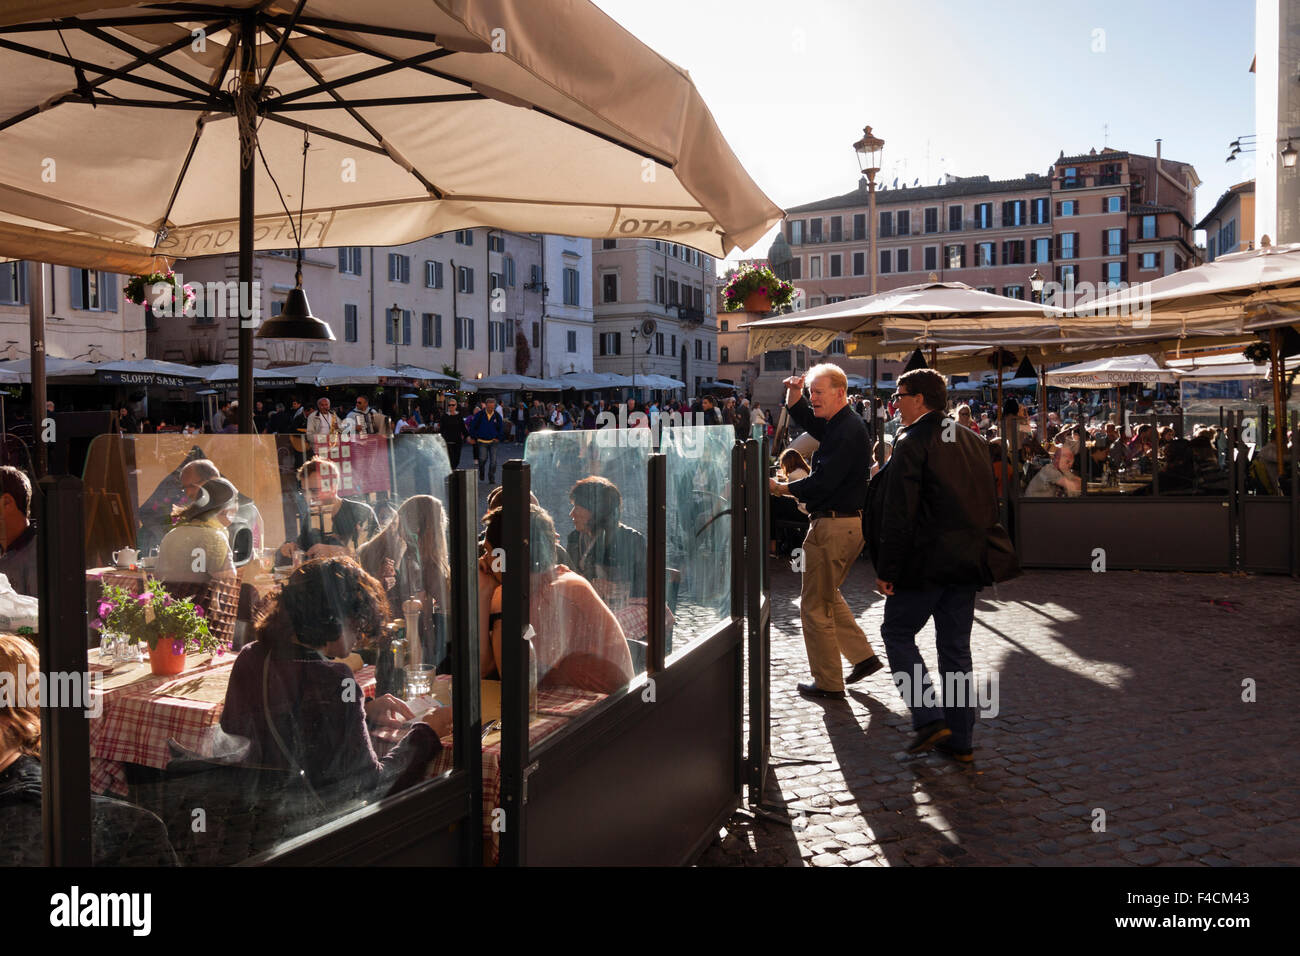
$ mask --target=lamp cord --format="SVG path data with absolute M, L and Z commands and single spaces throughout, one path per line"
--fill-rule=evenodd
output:
M 309 143 L 308 135 L 304 130 L 303 145 L 303 156 L 302 187 L 300 191 L 300 211 L 298 223 L 294 223 L 294 218 L 285 201 L 277 181 L 269 166 L 261 147 L 260 139 L 256 141 L 256 148 L 265 169 L 276 191 L 278 197 L 289 221 L 297 251 L 296 284 L 301 285 L 302 246 L 301 248 L 301 224 L 305 199 L 305 188 L 306 160 Z

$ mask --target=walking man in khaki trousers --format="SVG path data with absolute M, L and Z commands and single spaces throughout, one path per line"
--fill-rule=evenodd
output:
M 854 683 L 883 668 L 840 590 L 863 547 L 862 513 L 871 459 L 866 426 L 848 405 L 846 374 L 834 364 L 820 364 L 801 376 L 784 379 L 789 416 L 821 443 L 812 456 L 810 476 L 787 484 L 770 479 L 771 494 L 793 496 L 805 505 L 811 519 L 803 547 L 804 566 L 801 591 L 801 621 L 813 682 L 798 684 L 798 692 L 810 698 L 844 698 L 844 682 Z M 847 679 L 842 675 L 841 654 L 854 666 Z M 810 397 L 801 395 L 806 380 Z

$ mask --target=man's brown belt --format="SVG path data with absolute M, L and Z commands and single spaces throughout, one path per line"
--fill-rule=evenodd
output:
M 809 515 L 810 519 L 827 518 L 860 518 L 862 514 L 861 510 L 850 512 L 844 512 L 827 510 L 813 512 Z

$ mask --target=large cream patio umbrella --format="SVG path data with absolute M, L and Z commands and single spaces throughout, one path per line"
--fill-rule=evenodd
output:
M 151 272 L 159 258 L 240 252 L 240 282 L 252 283 L 252 251 L 292 247 L 301 203 L 301 246 L 397 245 L 454 229 L 481 227 L 599 237 L 657 238 L 689 245 L 718 257 L 756 242 L 783 214 L 751 180 L 728 146 L 687 73 L 652 51 L 587 0 L 369 0 L 235 0 L 107 6 L 94 0 L 0 1 L 0 255 L 129 273 Z M 240 328 L 240 389 L 246 400 L 252 388 L 252 321 Z M 252 402 L 240 402 L 241 430 L 249 428 Z

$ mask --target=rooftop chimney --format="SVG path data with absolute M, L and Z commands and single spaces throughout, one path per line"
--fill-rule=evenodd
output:
M 1154 189 L 1153 204 L 1159 205 L 1159 187 L 1162 170 L 1161 154 L 1162 144 L 1162 139 L 1156 138 L 1156 170 L 1153 178 L 1155 184 Z

